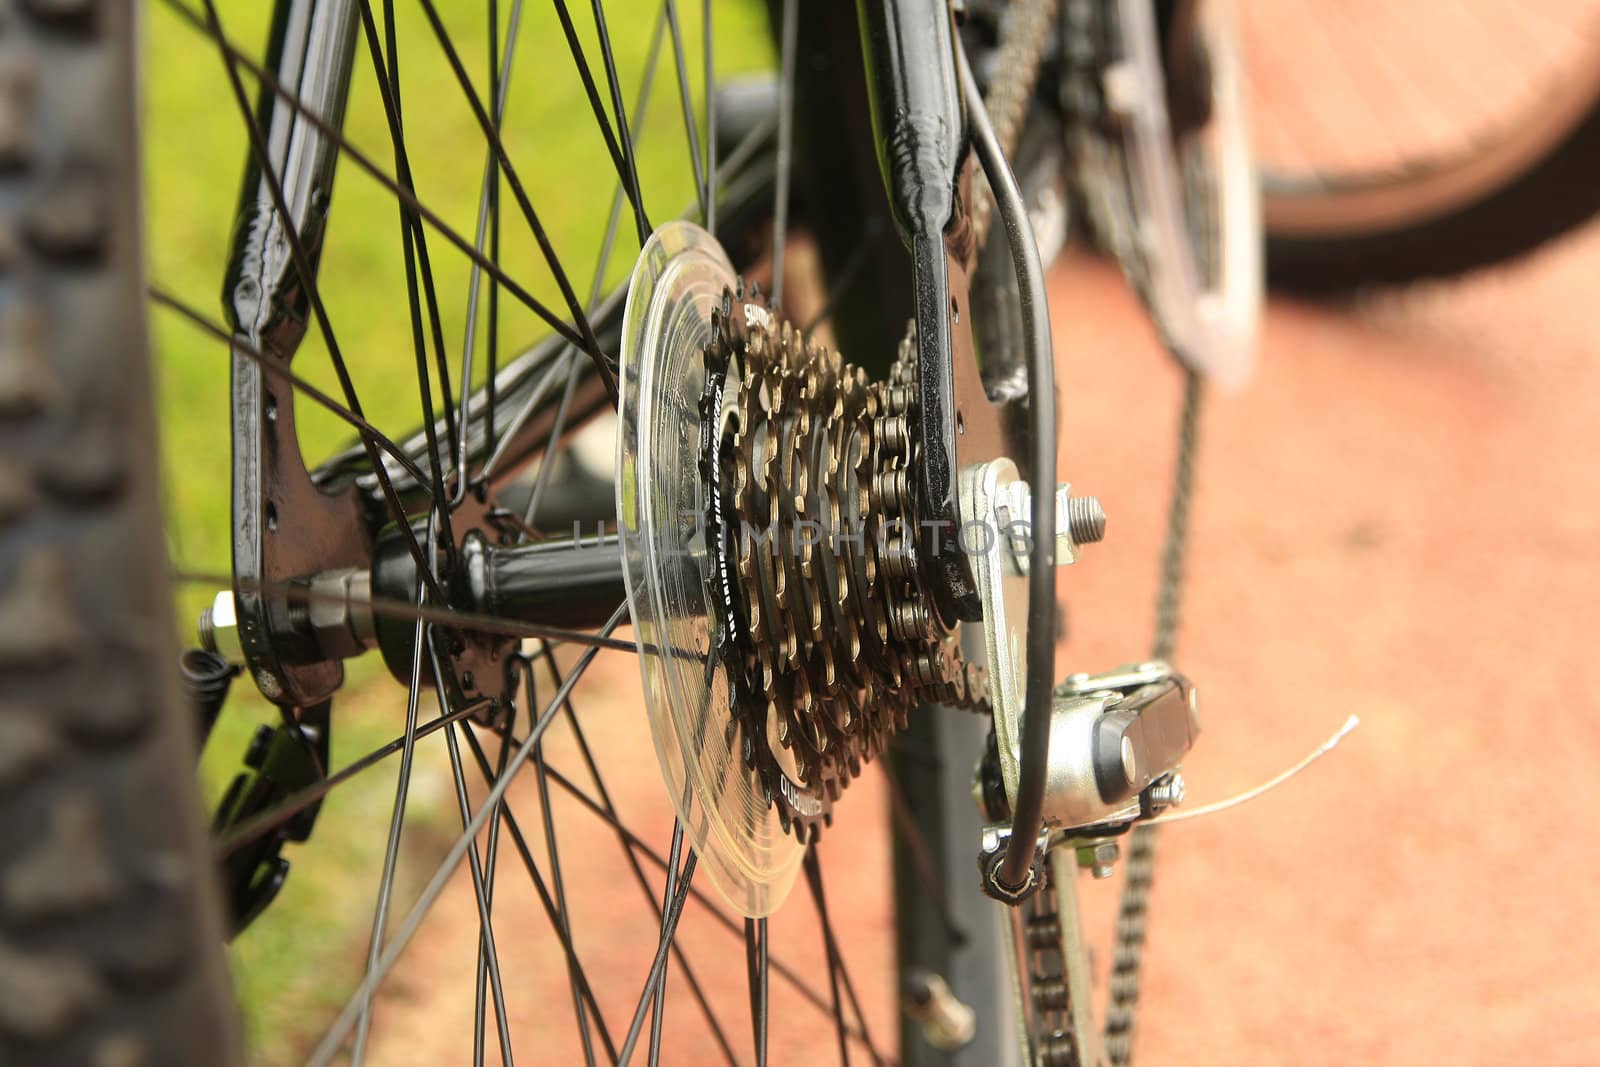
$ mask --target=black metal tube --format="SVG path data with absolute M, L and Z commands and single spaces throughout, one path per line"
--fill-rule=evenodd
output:
M 962 154 L 959 81 L 951 61 L 956 39 L 948 5 L 938 0 L 858 0 L 857 6 L 869 100 L 881 168 L 894 221 L 908 249 L 917 238 L 938 240 L 954 213 L 956 172 Z
M 1056 425 L 1052 343 L 1043 271 L 1020 190 L 1002 152 L 960 44 L 955 50 L 974 147 L 994 194 L 997 211 L 1005 228 L 1018 281 L 1029 373 L 1029 406 L 1032 485 L 1031 514 L 1032 527 L 1026 645 L 1028 661 L 1019 776 L 1010 840 L 995 879 L 1008 890 L 1026 887 L 1043 821 L 1043 803 L 1048 762 L 1055 637 L 1055 547 Z
M 463 548 L 466 590 L 470 598 L 473 611 L 498 618 L 576 628 L 592 628 L 604 624 L 626 596 L 623 556 L 617 533 L 573 539 L 564 539 L 514 547 L 489 546 L 480 536 L 470 534 Z
M 953 294 L 950 240 L 956 219 L 957 181 L 966 153 L 962 99 L 954 58 L 959 46 L 947 0 L 858 0 L 857 8 L 871 115 L 887 195 L 897 230 L 911 256 L 918 367 L 918 427 L 922 459 L 918 466 L 924 566 L 939 613 L 948 620 L 975 615 L 976 591 L 954 530 L 959 529 L 955 328 L 951 311 Z

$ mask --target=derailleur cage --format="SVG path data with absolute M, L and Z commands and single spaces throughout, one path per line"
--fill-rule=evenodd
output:
M 1177 768 L 1198 734 L 1197 688 L 1163 661 L 1148 661 L 1097 674 L 1076 673 L 1057 686 L 1051 708 L 1051 737 L 1044 803 L 1045 824 L 1029 883 L 1018 890 L 1000 885 L 993 876 L 1009 839 L 1010 806 L 994 735 L 977 769 L 975 792 L 988 820 L 978 858 L 985 893 L 1012 905 L 1027 897 L 1039 883 L 1037 875 L 1049 846 L 1114 836 L 1182 801 L 1182 780 Z

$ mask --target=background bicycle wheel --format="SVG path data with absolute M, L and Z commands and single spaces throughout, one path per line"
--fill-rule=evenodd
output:
M 1391 285 L 1454 275 L 1514 258 L 1585 223 L 1600 207 L 1593 175 L 1600 162 L 1600 6 L 1589 0 L 1468 0 L 1451 4 L 1317 3 L 1298 0 L 1243 0 L 1239 5 L 1258 162 L 1262 169 L 1269 278 L 1283 290 L 1331 295 L 1369 285 Z

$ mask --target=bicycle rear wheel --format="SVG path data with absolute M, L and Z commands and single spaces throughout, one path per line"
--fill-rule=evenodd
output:
M 1600 9 L 1592 3 L 1506 3 L 1479 0 L 1426 11 L 1415 6 L 1246 3 L 1242 6 L 1263 187 L 1271 283 L 1295 291 L 1334 293 L 1367 284 L 1395 284 L 1462 273 L 1517 257 L 1587 221 L 1600 207 L 1593 176 L 1600 160 Z
M 39 172 L 68 196 L 22 220 L 45 281 L 22 310 L 54 314 L 51 358 L 73 374 L 12 376 L 6 413 L 47 412 L 46 445 L 69 444 L 29 476 L 54 494 L 47 506 L 24 494 L 7 558 L 17 611 L 0 621 L 10 666 L 133 645 L 119 669 L 150 704 L 147 731 L 123 730 L 120 692 L 60 697 L 61 714 L 7 713 L 0 809 L 14 828 L 5 890 L 47 877 L 77 896 L 71 907 L 7 898 L 4 976 L 35 991 L 0 1031 L 20 1062 L 235 1062 L 235 1027 L 216 943 L 228 925 L 253 1060 L 415 1062 L 418 1057 L 560 1063 L 624 1059 L 767 1063 L 768 1051 L 832 1045 L 887 1063 L 896 997 L 890 923 L 863 919 L 892 911 L 882 783 L 870 778 L 821 851 L 853 860 L 824 874 L 814 838 L 803 860 L 808 906 L 745 922 L 693 879 L 696 862 L 662 795 L 642 718 L 629 702 L 635 666 L 614 636 L 621 604 L 604 604 L 598 636 L 548 624 L 501 648 L 516 665 L 509 714 L 489 716 L 450 646 L 414 639 L 405 701 L 388 698 L 376 658 L 353 659 L 333 701 L 307 699 L 321 678 L 287 655 L 282 675 L 256 668 L 208 735 L 208 777 L 218 793 L 252 734 L 238 788 L 222 797 L 213 841 L 194 831 L 189 708 L 166 694 L 171 671 L 148 397 L 107 383 L 143 380 L 143 336 L 131 25 L 66 13 L 40 30 L 24 57 L 54 71 L 69 42 L 95 40 L 98 99 L 70 96 L 82 146 L 43 123 L 32 133 L 53 151 L 109 145 L 91 169 L 122 197 L 113 208 L 89 201 L 75 165 Z M 338 524 L 356 517 L 373 538 L 440 548 L 469 527 L 509 543 L 602 517 L 558 473 L 585 467 L 570 430 L 601 416 L 632 248 L 674 212 L 699 217 L 753 276 L 785 260 L 772 124 L 715 153 L 714 82 L 769 59 L 764 14 L 703 6 L 595 4 L 591 18 L 501 0 L 482 15 L 319 0 L 285 0 L 277 15 L 169 0 L 150 9 L 150 258 L 163 384 L 167 529 L 184 619 L 205 599 L 194 586 L 232 586 L 230 605 L 285 592 L 279 579 L 240 580 L 240 460 L 222 427 L 252 404 L 273 461 L 305 481 L 255 512 L 257 552 L 296 552 L 308 568 L 334 563 Z M 112 854 L 160 885 L 79 924 L 71 909 L 105 905 Z M 357 57 L 349 105 L 314 78 L 317 50 L 344 47 Z M 459 605 L 389 602 L 398 627 L 424 635 Z M 108 531 L 43 552 L 61 511 L 84 523 L 116 512 Z M 953 936 L 946 913 L 916 912 L 899 931 L 903 945 Z M 67 602 L 117 633 L 51 629 Z M 239 217 L 214 190 L 251 157 Z M 203 637 L 256 639 L 213 612 Z M 808 108 L 794 122 L 814 142 L 830 120 Z M 91 807 L 59 802 L 80 779 L 95 783 Z M 309 590 L 285 607 L 308 627 L 318 602 Z M 83 762 L 57 775 L 56 752 L 82 740 Z M 118 315 L 98 315 L 84 281 L 104 286 Z M 225 877 L 221 919 L 207 885 L 217 855 Z M 41 848 L 24 849 L 20 829 L 44 818 Z M 978 1048 L 1006 1040 L 982 1016 Z M 939 885 L 934 896 L 977 895 L 975 885 Z M 746 973 L 715 964 L 743 948 Z M 207 310 L 225 276 L 225 317 Z M 430 1008 L 413 1011 L 405 991 L 422 988 Z M 45 102 L 70 102 L 52 81 Z

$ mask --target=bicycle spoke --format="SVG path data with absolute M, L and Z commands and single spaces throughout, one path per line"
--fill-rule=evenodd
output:
M 420 217 L 413 211 L 412 227 L 416 246 L 437 370 L 440 378 L 440 395 L 447 400 L 451 393 L 451 381 L 443 334 L 443 320 L 440 312 L 430 255 Z M 450 406 L 447 402 L 440 405 L 446 427 L 447 441 L 454 441 L 467 435 L 465 426 L 458 425 L 450 411 Z M 498 259 L 495 263 L 498 270 Z
M 509 158 L 493 121 L 487 113 L 455 48 L 432 0 L 420 0 L 422 9 L 493 152 L 507 187 L 511 191 L 565 301 L 581 336 L 580 348 L 590 356 L 613 402 L 617 399 L 615 376 L 581 307 L 544 228 Z
M 756 1067 L 766 1067 L 767 1061 L 768 954 L 767 947 L 767 921 L 765 917 L 758 919 L 745 918 L 744 932 L 752 1027 Z
M 875 217 L 868 222 L 864 238 L 858 243 L 835 280 L 829 287 L 822 306 L 802 330 L 802 337 L 808 341 L 816 329 L 831 319 L 842 296 L 854 288 L 869 261 L 869 253 L 878 233 L 878 223 Z
M 789 197 L 789 184 L 793 131 L 794 64 L 796 47 L 798 0 L 783 0 L 778 113 L 778 137 L 773 225 L 773 253 L 771 306 L 781 314 L 782 304 Z
M 247 126 L 252 153 L 261 171 L 261 179 L 267 187 L 296 271 L 299 275 L 349 408 L 354 415 L 364 416 L 316 282 L 316 276 L 288 208 L 281 183 L 273 168 L 265 137 L 246 94 L 235 63 L 224 49 L 222 56 L 235 102 Z M 390 513 L 416 563 L 419 575 L 440 602 L 446 599 L 429 572 L 428 563 L 410 525 L 404 508 L 380 460 L 375 442 L 363 432 L 361 440 L 390 509 Z M 219 41 L 224 35 L 214 0 L 203 0 L 208 24 Z
M 938 870 L 924 834 L 917 824 L 899 780 L 886 761 L 881 764 L 890 797 L 893 824 L 906 843 L 919 876 L 937 906 L 948 936 L 953 943 L 965 943 L 969 937 L 955 921 L 950 909 L 948 893 L 944 879 Z M 908 754 L 902 751 L 896 753 L 896 759 L 906 758 Z
M 888 1061 L 881 1055 L 872 1041 L 867 1026 L 866 1018 L 861 1006 L 841 950 L 835 937 L 830 923 L 824 922 L 825 936 L 832 963 L 837 969 L 840 983 L 860 1029 L 861 1040 L 876 1067 L 884 1067 Z
M 675 818 L 669 853 L 666 880 L 662 903 L 662 937 L 666 937 L 666 911 L 676 892 L 676 879 L 681 861 L 684 839 L 682 821 Z M 654 993 L 648 1054 L 648 1067 L 657 1067 L 659 1062 L 661 1030 L 665 1003 L 667 971 L 664 966 L 661 978 Z
M 444 857 L 385 950 L 368 972 L 308 1060 L 311 1067 L 328 1064 L 337 1053 L 359 1017 L 367 1011 L 374 993 L 412 938 L 495 808 L 502 802 L 506 790 L 557 712 L 570 690 L 593 662 L 599 650 L 591 647 L 579 660 L 564 685 L 531 727 L 528 735 L 508 762 L 505 775 L 493 785 L 483 803 Z M 606 636 L 626 617 L 626 603 L 619 605 L 602 630 Z
M 235 346 L 238 351 L 270 373 L 287 381 L 294 388 L 363 434 L 369 435 L 377 446 L 387 453 L 422 485 L 430 484 L 428 478 L 401 448 L 360 415 L 353 412 L 313 385 L 293 373 L 282 362 L 267 356 L 248 342 L 238 337 L 165 289 L 152 285 L 147 290 L 152 301 L 175 312 L 192 324 L 224 343 Z
M 465 423 L 458 425 L 451 415 L 448 400 L 451 394 L 451 382 L 443 334 L 443 322 L 440 312 L 428 245 L 420 217 L 413 210 L 411 221 L 428 313 L 441 394 L 445 401 L 442 406 L 448 441 L 453 442 L 466 434 Z M 386 40 L 390 55 L 391 70 L 395 72 L 394 103 L 397 117 L 400 109 L 400 95 L 398 81 L 398 50 L 392 0 L 385 0 L 386 22 Z M 397 122 L 399 150 L 404 151 L 403 122 Z M 409 176 L 408 162 L 406 189 L 415 197 L 415 190 Z M 494 262 L 497 267 L 499 262 L 497 257 Z
M 497 132 L 503 128 L 506 95 L 509 85 L 511 51 L 517 38 L 520 24 L 521 0 L 514 0 L 507 32 L 507 56 L 502 63 L 497 50 L 498 21 L 498 0 L 490 0 L 488 15 L 490 26 L 488 50 L 488 60 L 490 79 L 490 96 L 496 103 L 495 123 Z M 491 280 L 489 290 L 486 384 L 487 397 L 485 423 L 485 436 L 491 452 L 496 435 L 496 398 L 499 346 L 499 294 L 497 285 Z M 497 174 L 490 186 L 490 259 L 498 264 L 500 260 L 501 226 L 499 180 Z
M 468 848 L 467 856 L 479 917 L 479 956 L 487 973 L 497 1020 L 497 1031 L 503 1067 L 511 1067 L 513 1060 L 503 988 L 493 932 L 492 913 L 486 880 L 477 847 Z M 445 736 L 460 817 L 464 830 L 470 821 L 471 811 L 458 743 L 454 731 L 445 730 Z M 444 677 L 442 664 L 436 649 L 429 649 L 436 678 Z M 441 712 L 447 709 L 443 686 L 435 689 Z M 503 804 L 498 804 L 492 809 L 491 822 L 503 811 Z
M 523 403 L 512 416 L 498 445 L 481 468 L 477 478 L 480 483 L 487 484 L 491 482 L 506 451 L 514 441 L 516 433 L 536 411 L 541 410 L 557 381 L 576 382 L 582 364 L 573 358 L 575 350 L 568 346 L 565 353 L 554 360 Z M 559 434 L 548 440 L 543 455 L 548 456 Z
M 569 967 L 575 972 L 581 993 L 599 1032 L 608 1057 L 614 1065 L 617 1060 L 616 1049 L 574 946 L 557 920 L 558 910 L 533 857 L 531 849 L 512 811 L 507 805 L 503 811 L 504 823 L 546 913 L 561 942 Z M 467 731 L 464 736 L 486 781 L 494 783 L 500 780 L 491 770 L 481 744 L 471 732 Z
M 772 131 L 775 120 L 768 118 L 749 131 L 726 159 L 727 172 L 737 173 L 749 160 L 760 145 Z M 640 91 L 635 107 L 635 126 L 639 125 L 647 105 L 659 56 L 664 25 L 665 8 L 658 19 Z M 610 219 L 595 276 L 594 287 L 591 292 L 591 304 L 598 298 L 599 286 L 605 274 L 615 240 L 621 200 L 620 188 L 614 197 Z M 570 371 L 563 396 L 552 425 L 544 454 L 548 456 L 553 445 L 564 429 L 577 378 L 575 365 Z M 536 528 L 537 509 L 553 465 L 543 462 L 538 469 L 523 519 L 524 526 Z M 711 188 L 711 208 L 714 216 L 717 173 L 714 167 L 708 171 Z M 525 419 L 532 409 L 531 404 L 519 414 L 519 420 Z
M 704 77 L 706 100 L 706 117 L 705 164 L 707 193 L 705 209 L 705 227 L 709 233 L 716 234 L 716 214 L 718 174 L 716 141 L 717 135 L 716 116 L 712 4 L 711 0 L 704 0 L 702 10 L 703 27 Z
M 777 116 L 764 116 L 728 154 L 722 162 L 722 174 L 736 174 L 752 159 L 764 141 L 776 131 Z
M 490 98 L 494 105 L 493 124 L 497 138 L 502 127 L 509 94 L 511 65 L 514 59 L 523 0 L 513 0 L 503 56 L 496 49 L 498 26 L 498 3 L 492 0 L 489 6 L 489 38 Z M 499 174 L 493 152 L 489 150 L 485 162 L 477 212 L 475 246 L 480 252 L 489 238 L 491 261 L 498 264 L 500 240 Z M 482 271 L 475 266 L 469 274 L 466 323 L 464 327 L 459 421 L 464 427 L 468 420 Z M 491 278 L 488 300 L 486 404 L 484 414 L 485 436 L 491 457 L 494 453 L 497 367 L 498 357 L 498 286 Z M 461 474 L 457 492 L 466 493 L 468 435 L 462 433 L 456 465 Z M 487 480 L 489 468 L 486 464 L 481 478 Z
M 236 825 L 228 835 L 215 843 L 213 852 L 219 861 L 265 834 L 281 826 L 294 816 L 317 803 L 335 788 L 403 749 L 407 738 L 403 735 L 357 759 L 321 781 L 291 794 L 276 806 Z M 477 712 L 484 705 L 477 703 L 459 709 L 448 716 L 437 718 L 418 726 L 414 736 L 419 739 Z
M 180 0 L 162 0 L 170 9 L 210 38 L 231 61 L 243 68 L 306 121 L 310 126 L 340 149 L 341 153 L 420 217 L 542 320 L 556 333 L 575 346 L 583 347 L 584 339 L 573 326 L 563 320 L 522 286 L 483 256 L 460 234 L 349 141 L 340 130 L 325 120 L 260 64 L 238 47 L 219 30 L 212 29 L 201 15 L 191 10 Z
M 675 0 L 665 0 L 664 10 L 671 33 L 682 115 L 686 131 L 695 186 L 699 199 L 701 219 L 709 218 L 709 190 L 706 184 L 701 160 L 698 127 L 695 117 L 681 33 Z
M 565 705 L 566 716 L 584 762 L 607 815 L 616 825 L 624 856 L 646 900 L 650 902 L 659 923 L 665 915 L 665 900 L 657 906 L 648 880 L 630 843 L 599 770 L 592 751 L 572 703 L 569 699 Z M 700 1008 L 714 1037 L 731 1067 L 736 1067 L 737 1059 L 685 953 L 675 942 L 671 949 L 687 985 Z M 552 650 L 548 642 L 541 653 L 555 684 L 559 686 L 563 681 Z
M 863 1042 L 876 1067 L 883 1067 L 886 1062 L 870 1039 L 866 1019 L 844 960 L 844 956 L 827 911 L 818 847 L 814 843 L 807 853 L 808 880 L 815 878 L 813 893 L 821 922 L 830 973 L 830 983 L 836 972 L 838 984 L 834 992 L 836 1022 L 843 1032 L 845 1025 L 842 1013 L 839 1009 L 838 987 L 842 986 L 850 1007 L 859 1025 Z
M 559 857 L 559 850 L 546 770 L 542 742 L 535 748 L 533 758 L 547 850 L 547 856 L 557 912 L 556 920 L 563 938 L 570 942 L 572 938 L 570 914 L 567 904 Z M 578 985 L 575 962 L 569 960 L 569 981 L 572 991 L 576 1021 L 583 1049 L 586 1066 L 594 1067 L 594 1055 L 591 1035 Z M 524 670 L 524 681 L 529 707 L 535 703 L 532 663 L 528 662 Z
M 666 869 L 666 859 L 646 842 L 631 831 L 597 801 L 557 769 L 552 767 L 547 769 L 552 781 L 559 785 L 595 816 L 612 827 L 630 848 L 662 870 Z M 825 1015 L 831 1015 L 826 997 L 809 986 L 799 973 L 775 955 L 770 958 L 770 970 L 786 981 L 800 997 Z M 735 936 L 741 935 L 741 924 L 722 910 L 721 906 L 700 890 L 694 889 L 690 894 L 720 926 Z M 865 1045 L 865 1037 L 857 1026 L 849 1030 L 852 1038 Z
M 578 380 L 578 365 L 570 362 L 562 397 L 549 433 L 543 455 L 547 458 L 539 466 L 523 517 L 525 526 L 536 528 L 537 511 L 554 465 L 548 461 L 551 450 L 565 428 L 567 417 Z M 590 307 L 597 306 L 619 229 L 624 183 L 620 180 L 614 192 L 605 235 L 591 283 L 589 297 Z M 641 127 L 653 86 L 666 28 L 666 10 L 664 5 L 656 22 L 634 110 L 634 127 Z
M 413 633 L 412 660 L 400 766 L 397 778 L 396 795 L 391 812 L 377 900 L 375 906 L 366 962 L 366 973 L 370 976 L 377 967 L 382 948 L 411 779 L 421 687 L 422 654 L 427 630 L 423 620 L 417 619 Z M 370 1027 L 370 998 L 363 1003 L 351 1057 L 352 1067 L 360 1067 Z M 431 557 L 436 541 L 437 523 L 430 520 L 428 541 Z M 418 588 L 419 605 L 426 599 L 427 590 Z
M 399 217 L 420 402 L 431 470 L 433 491 L 445 544 L 453 546 L 455 542 L 449 518 L 443 460 L 437 435 L 428 369 L 422 305 L 418 284 L 416 239 L 420 234 L 420 227 L 414 228 L 415 214 L 401 204 Z M 387 69 L 380 49 L 376 29 L 366 4 L 361 5 L 361 18 L 373 68 L 378 80 L 395 156 L 396 174 L 404 187 L 415 195 L 415 188 L 404 143 L 400 113 L 400 79 L 392 0 L 385 0 L 385 11 L 388 52 Z M 433 283 L 429 269 L 428 284 Z
M 643 205 L 634 147 L 624 106 L 602 0 L 592 0 L 591 7 L 607 79 L 609 94 L 632 196 L 639 239 L 642 248 L 652 230 Z
M 686 94 L 682 50 L 675 19 L 675 8 L 671 0 L 666 0 L 658 17 L 634 111 L 633 128 L 641 128 L 654 81 L 664 30 L 669 20 L 673 22 L 675 56 L 678 67 L 681 94 Z M 590 296 L 591 306 L 597 301 L 616 237 L 622 196 L 627 184 L 625 177 L 614 198 Z M 565 427 L 566 419 L 577 381 L 575 365 L 569 372 L 562 399 L 547 442 L 545 456 Z M 524 524 L 536 528 L 537 510 L 547 483 L 552 464 L 546 462 L 540 464 L 524 515 Z M 715 204 L 715 159 L 709 163 L 707 185 L 700 186 L 697 161 L 697 189 L 705 189 L 700 208 L 709 228 L 714 226 Z M 570 21 L 565 18 L 565 5 L 557 0 L 577 60 L 591 90 L 592 84 L 587 77 L 587 68 L 571 34 Z M 647 239 L 648 225 L 642 214 L 642 208 L 635 198 L 636 216 L 640 229 L 641 244 Z M 707 43 L 707 76 L 709 87 L 711 74 L 711 53 L 709 37 Z M 630 155 L 635 142 L 624 122 L 623 127 Z M 685 95 L 686 120 L 693 136 L 692 115 Z M 707 125 L 714 137 L 714 111 L 710 111 Z M 596 15 L 603 27 L 603 14 L 596 0 Z M 707 157 L 714 156 L 714 148 L 708 140 Z M 705 32 L 710 35 L 709 8 Z M 713 106 L 708 88 L 708 109 Z
M 806 851 L 804 861 L 806 878 L 822 930 L 829 977 L 830 997 L 836 1029 L 841 1067 L 849 1067 L 848 1043 L 840 997 L 838 970 L 834 950 L 834 940 L 828 915 L 817 854 L 817 846 L 814 842 Z
M 435 415 L 428 372 L 426 345 L 423 332 L 422 311 L 418 294 L 418 283 L 412 217 L 401 208 L 402 238 L 415 357 L 419 384 L 419 399 L 425 427 L 432 478 L 432 498 L 442 505 L 450 499 L 445 490 L 445 475 L 441 449 L 435 425 Z M 454 422 L 447 419 L 447 444 L 457 436 Z M 430 313 L 432 324 L 437 325 L 437 309 Z M 430 269 L 427 284 L 432 285 Z M 441 507 L 446 516 L 449 508 Z M 447 531 L 447 540 L 453 542 Z
M 584 47 L 578 39 L 578 27 L 573 26 L 573 14 L 566 9 L 566 0 L 555 0 L 555 13 L 562 24 L 562 33 L 566 38 L 566 48 L 573 57 L 573 66 L 578 68 L 578 76 L 584 84 L 584 92 L 589 100 L 589 110 L 594 111 L 595 125 L 600 126 L 600 136 L 605 139 L 606 152 L 611 155 L 611 163 L 616 169 L 616 180 L 626 192 L 641 234 L 650 233 L 650 222 L 645 217 L 645 208 L 629 178 L 629 169 L 616 140 L 616 134 L 611 128 L 611 120 L 605 115 L 605 104 L 600 103 L 600 91 L 595 86 L 594 72 L 589 69 L 589 61 L 584 54 Z
M 645 985 L 637 1004 L 619 1059 L 620 1064 L 627 1065 L 642 1028 L 646 1011 L 659 992 L 664 977 L 667 957 L 686 900 L 689 894 L 697 861 L 697 855 L 691 850 L 677 878 L 677 886 L 663 917 L 661 936 Z
M 487 1011 L 486 997 L 489 975 L 489 964 L 487 938 L 484 932 L 480 932 L 478 952 L 479 961 L 474 1003 L 474 1067 L 482 1067 L 485 1053 L 485 1023 Z M 496 807 L 490 819 L 485 864 L 485 878 L 488 902 L 492 911 L 499 840 L 505 804 Z M 510 751 L 509 739 L 515 725 L 516 708 L 514 704 L 507 708 L 505 730 L 502 735 L 498 761 L 491 783 L 503 776 Z M 470 738 L 470 730 L 464 724 L 457 727 L 458 732 Z

